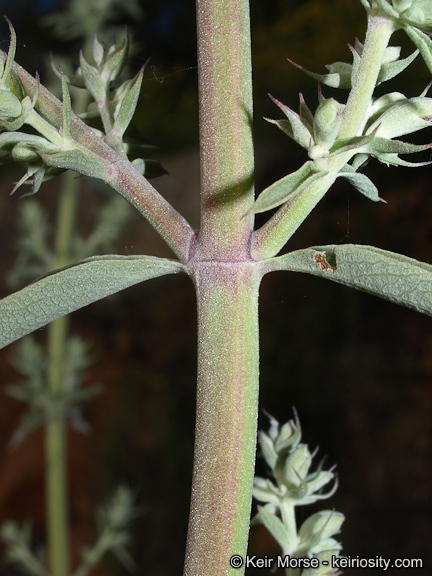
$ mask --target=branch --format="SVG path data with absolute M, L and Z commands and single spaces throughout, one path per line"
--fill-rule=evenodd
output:
M 108 175 L 107 183 L 123 196 L 128 201 L 142 214 L 162 237 L 183 263 L 189 260 L 191 248 L 195 240 L 195 231 L 189 224 L 130 163 L 112 149 L 90 128 L 71 111 L 70 116 L 70 127 L 71 135 L 76 142 L 95 154 L 105 164 Z M 32 98 L 39 89 L 35 110 L 59 130 L 63 127 L 63 106 L 60 101 L 19 65 L 13 62 L 12 71 L 20 81 L 27 95 Z M 0 50 L 0 59 L 5 63 L 7 59 L 7 54 Z M 74 167 L 66 165 L 64 167 L 74 169 Z

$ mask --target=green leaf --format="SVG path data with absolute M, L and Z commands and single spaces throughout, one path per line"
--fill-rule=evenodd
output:
M 402 101 L 406 101 L 407 99 L 402 93 L 398 92 L 393 92 L 384 95 L 374 100 L 373 101 L 369 111 L 369 116 L 367 125 L 368 127 L 382 114 L 388 109 L 395 104 Z
M 132 161 L 132 165 L 148 180 L 154 178 L 167 174 L 167 172 L 159 162 L 155 160 L 151 159 L 146 159 L 138 158 Z
M 287 530 L 280 519 L 276 516 L 267 510 L 263 507 L 259 507 L 258 517 L 277 542 L 281 546 L 282 550 L 286 550 L 290 548 L 294 543 L 290 542 L 289 535 Z
M 92 47 L 92 55 L 94 60 L 98 67 L 100 67 L 103 63 L 105 56 L 105 51 L 103 45 L 99 42 L 97 38 L 97 34 L 95 34 L 94 37 Z
M 410 7 L 413 1 L 414 0 L 392 0 L 394 8 L 400 13 L 401 13 Z
M 413 0 L 412 4 L 402 14 L 402 25 L 405 23 L 414 27 L 430 35 L 432 32 L 432 5 L 430 0 Z
M 63 113 L 63 117 L 62 134 L 63 138 L 68 139 L 70 138 L 71 109 L 71 100 L 66 78 L 62 74 L 62 95 Z
M 106 91 L 101 79 L 99 73 L 96 68 L 87 63 L 82 54 L 80 51 L 80 66 L 86 87 L 89 91 L 95 101 L 100 108 L 100 103 L 104 102 L 106 98 Z
M 367 154 L 363 153 L 359 153 L 354 156 L 351 167 L 353 168 L 353 171 L 357 171 L 360 167 L 364 166 L 369 160 L 369 156 Z M 346 165 L 342 170 L 348 166 L 350 165 Z
M 15 57 L 17 40 L 15 31 L 9 19 L 5 15 L 4 17 L 9 27 L 10 33 L 10 44 L 8 53 L 5 65 L 3 71 L 0 85 L 3 87 L 6 85 L 10 86 L 10 77 L 13 62 Z
M 312 134 L 314 117 L 311 111 L 307 105 L 305 101 L 302 93 L 299 93 L 300 107 L 300 117 L 304 124 L 309 128 Z
M 121 42 L 110 47 L 106 55 L 103 70 L 104 75 L 108 75 L 109 80 L 112 81 L 116 79 L 124 67 L 127 60 L 129 48 L 129 35 L 126 27 L 126 36 Z
M 75 87 L 82 88 L 86 88 L 84 79 L 82 75 L 76 75 L 72 76 L 64 73 L 64 71 L 60 72 L 56 66 L 52 55 L 51 53 L 50 59 L 51 67 L 55 75 L 60 79 L 65 78 L 67 83 Z
M 365 136 L 359 136 L 348 139 L 335 140 L 336 141 L 329 151 L 331 156 L 334 156 L 343 153 L 356 150 L 361 148 L 363 150 L 365 145 L 369 142 L 374 138 L 373 134 Z
M 426 34 L 417 28 L 410 25 L 405 25 L 404 29 L 406 33 L 416 46 L 420 52 L 429 70 L 432 75 L 432 41 L 430 37 Z
M 279 506 L 282 494 L 279 488 L 274 485 L 270 480 L 262 478 L 255 476 L 254 481 L 253 494 L 256 499 L 260 501 L 268 503 L 275 506 Z
M 326 74 L 319 74 L 310 71 L 289 59 L 289 62 L 311 77 L 325 85 L 335 88 L 343 88 L 347 89 L 351 88 L 354 79 L 357 72 L 363 47 L 361 43 L 356 40 L 356 48 L 350 47 L 353 55 L 353 65 L 343 62 L 337 62 L 324 66 L 330 71 Z M 400 53 L 400 47 L 390 46 L 385 51 L 382 64 L 377 81 L 377 85 L 393 78 L 401 72 L 415 59 L 419 52 L 419 49 L 405 59 L 397 60 Z
M 397 103 L 390 107 L 376 119 L 374 123 L 367 129 L 368 134 L 374 133 L 378 136 L 390 139 L 417 131 L 432 125 L 429 119 L 432 115 L 432 98 L 419 97 L 415 97 Z
M 313 126 L 314 136 L 314 142 L 326 150 L 329 150 L 334 143 L 342 123 L 342 117 L 344 106 L 334 99 L 332 97 L 321 101 L 315 113 Z
M 371 8 L 370 4 L 368 0 L 360 0 L 360 1 L 364 7 L 368 12 L 372 9 Z
M 32 195 L 38 191 L 43 181 L 44 176 L 46 168 L 36 163 L 32 163 L 28 165 L 26 174 L 17 182 L 11 192 L 11 195 L 15 193 L 18 188 L 29 180 L 29 178 L 33 177 L 33 182 L 32 191 L 23 195 L 24 196 Z
M 396 19 L 399 17 L 399 13 L 392 7 L 391 3 L 386 0 L 376 0 L 376 2 L 381 9 L 382 10 L 389 15 Z
M 326 74 L 315 73 L 306 69 L 300 65 L 288 59 L 290 63 L 312 78 L 323 84 L 333 88 L 344 88 L 346 89 L 351 88 L 351 81 L 352 67 L 349 63 L 339 62 L 324 66 L 330 71 Z
M 41 136 L 33 135 L 21 132 L 4 132 L 0 134 L 0 160 L 4 157 L 9 157 L 11 153 L 13 158 L 15 153 L 18 155 L 16 159 L 18 161 L 24 161 L 18 156 L 25 148 L 39 150 L 48 153 L 55 153 L 59 148 Z
M 309 126 L 301 117 L 287 106 L 273 97 L 269 93 L 269 96 L 272 100 L 284 113 L 287 116 L 288 120 L 274 120 L 265 118 L 267 121 L 276 125 L 286 134 L 304 148 L 307 150 L 313 141 L 313 135 Z
M 309 184 L 327 174 L 327 172 L 313 172 L 313 162 L 308 161 L 297 171 L 286 176 L 274 183 L 263 191 L 259 196 L 251 208 L 248 213 L 258 213 L 266 211 L 276 207 L 290 200 L 293 196 L 298 194 Z
M 432 144 L 417 145 L 398 140 L 389 140 L 385 138 L 375 137 L 368 142 L 366 146 L 362 147 L 362 152 L 366 152 L 378 157 L 381 153 L 390 154 L 407 154 L 420 152 L 428 149 L 432 147 Z
M 270 437 L 270 436 L 263 432 L 259 432 L 259 444 L 263 457 L 268 465 L 272 471 L 274 471 L 278 457 L 278 455 L 275 449 L 274 443 Z
M 322 541 L 324 542 L 333 536 L 340 533 L 340 529 L 345 519 L 344 514 L 331 510 L 323 510 L 314 514 L 305 520 L 301 526 L 298 533 L 301 543 L 309 553 L 318 551 L 316 549 Z M 311 550 L 313 547 L 315 550 Z
M 398 60 L 383 64 L 380 70 L 377 81 L 377 85 L 385 81 L 387 81 L 395 77 L 410 65 L 413 60 L 418 56 L 419 50 L 415 50 L 411 55 L 404 59 Z M 392 48 L 397 48 L 395 47 L 389 47 Z
M 382 200 L 379 196 L 378 190 L 371 180 L 365 175 L 361 173 L 353 172 L 340 172 L 339 176 L 344 178 L 348 180 L 359 192 L 371 200 L 375 202 Z
M 384 164 L 388 166 L 392 165 L 393 166 L 397 166 L 412 167 L 414 168 L 428 165 L 431 163 L 430 161 L 418 162 L 415 163 L 406 161 L 398 157 L 398 155 L 394 153 L 390 153 L 388 154 L 384 153 L 380 153 L 380 154 L 376 156 L 379 161 Z
M 14 146 L 13 150 L 11 155 L 14 160 L 18 162 L 30 162 L 39 161 L 39 164 L 41 164 L 40 158 L 34 147 L 30 146 L 25 143 L 19 143 Z
M 307 273 L 334 281 L 383 298 L 398 304 L 403 305 L 425 314 L 432 315 L 432 265 L 398 254 L 369 246 L 347 244 L 316 247 L 295 251 L 266 261 L 265 272 L 283 270 Z
M 22 113 L 22 105 L 19 99 L 11 92 L 7 90 L 0 89 L 0 116 L 1 120 L 8 120 L 13 119 L 19 117 Z
M 401 51 L 401 47 L 399 46 L 388 46 L 385 50 L 382 59 L 382 64 L 388 64 L 388 63 L 397 61 L 400 56 Z M 362 48 L 362 52 L 363 54 L 364 45 L 363 43 Z
M 146 280 L 168 274 L 179 273 L 184 267 L 176 261 L 149 256 L 129 256 L 107 255 L 93 257 L 43 277 L 21 290 L 0 300 L 0 348 L 45 325 L 58 318 L 123 289 Z
M 127 92 L 119 104 L 114 114 L 115 120 L 113 130 L 122 138 L 134 115 L 140 93 L 144 70 L 143 66 L 140 73 L 131 81 Z
M 356 41 L 355 47 L 352 47 L 352 46 L 348 44 L 348 45 L 353 57 L 353 62 L 351 76 L 351 86 L 355 83 L 358 72 L 360 65 L 361 60 L 360 53 L 363 49 L 363 45 L 360 42 Z
M 84 175 L 101 179 L 107 181 L 108 163 L 89 150 L 83 151 L 77 148 L 63 152 L 49 154 L 39 151 L 39 155 L 46 165 L 57 168 L 74 170 Z

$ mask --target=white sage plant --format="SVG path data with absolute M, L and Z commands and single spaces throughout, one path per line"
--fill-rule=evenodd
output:
M 246 556 L 253 485 L 257 427 L 259 355 L 258 342 L 258 292 L 262 277 L 270 272 L 283 270 L 311 274 L 358 289 L 432 315 L 432 265 L 374 247 L 350 244 L 309 247 L 277 255 L 338 178 L 344 178 L 370 200 L 380 201 L 378 189 L 362 171 L 369 157 L 390 166 L 416 166 L 399 156 L 429 149 L 431 144 L 412 144 L 398 138 L 431 126 L 432 102 L 426 91 L 416 96 L 393 92 L 375 99 L 374 87 L 402 72 L 419 53 L 432 73 L 432 4 L 426 0 L 361 0 L 367 13 L 368 25 L 365 40 L 352 48 L 352 63 L 334 63 L 319 78 L 318 107 L 314 113 L 301 96 L 299 114 L 275 99 L 285 118 L 271 121 L 304 148 L 309 157 L 301 168 L 279 180 L 255 197 L 252 128 L 252 94 L 249 7 L 248 0 L 197 0 L 201 176 L 201 224 L 197 231 L 157 191 L 146 178 L 147 161 L 130 158 L 131 150 L 124 137 L 137 105 L 143 73 L 113 90 L 111 76 L 126 61 L 126 44 L 106 50 L 95 38 L 92 63 L 81 57 L 81 80 L 62 77 L 62 103 L 15 62 L 15 36 L 12 29 L 9 54 L 1 53 L 0 104 L 0 147 L 2 159 L 27 163 L 27 172 L 18 185 L 28 180 L 36 193 L 43 181 L 67 169 L 103 180 L 130 202 L 164 239 L 177 258 L 108 255 L 91 257 L 46 276 L 0 301 L 0 343 L 3 347 L 59 317 L 127 287 L 162 275 L 186 273 L 195 285 L 198 310 L 198 362 L 196 436 L 190 517 L 184 573 L 188 576 L 241 574 L 244 569 L 230 566 L 232 555 Z M 72 112 L 67 81 L 81 82 L 92 95 L 104 128 L 97 133 Z M 409 58 L 399 59 L 399 48 L 388 45 L 393 32 L 403 28 L 417 50 Z M 350 90 L 346 102 L 325 97 L 325 84 Z M 254 229 L 255 213 L 272 211 L 264 225 Z M 299 476 L 299 486 L 307 485 L 309 470 L 305 467 L 290 477 Z M 304 530 L 304 543 L 314 531 L 315 519 Z

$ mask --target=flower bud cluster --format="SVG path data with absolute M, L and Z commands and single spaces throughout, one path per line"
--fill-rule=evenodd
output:
M 9 51 L 5 61 L 0 61 L 0 161 L 5 162 L 9 160 L 28 163 L 27 173 L 17 184 L 12 192 L 31 177 L 33 178 L 33 192 L 37 191 L 42 181 L 55 175 L 51 169 L 47 175 L 47 169 L 39 154 L 39 150 L 48 155 L 60 151 L 59 145 L 61 138 L 35 111 L 35 107 L 39 93 L 39 80 L 36 76 L 38 84 L 36 90 L 31 99 L 26 93 L 18 78 L 12 68 L 16 50 L 16 35 L 10 22 L 6 17 L 11 33 L 11 41 Z M 48 128 L 48 132 L 39 136 L 18 131 L 26 124 L 34 127 L 38 122 Z M 54 135 L 54 139 L 48 137 Z
M 62 124 L 60 128 L 39 113 L 36 109 L 40 91 L 39 79 L 36 75 L 37 86 L 32 96 L 26 94 L 25 90 L 13 68 L 16 49 L 16 34 L 11 24 L 7 19 L 11 34 L 11 41 L 8 55 L 4 62 L 0 60 L 0 161 L 27 162 L 27 172 L 15 186 L 13 192 L 26 181 L 32 182 L 32 193 L 37 192 L 42 182 L 51 178 L 65 170 L 80 164 L 84 167 L 84 172 L 102 178 L 106 168 L 104 162 L 74 140 L 71 136 L 70 126 L 71 120 L 71 103 L 66 81 L 62 78 L 63 99 Z M 35 135 L 24 131 L 24 126 L 30 127 L 40 135 Z
M 325 99 L 320 92 L 319 97 L 320 102 L 318 107 L 314 116 L 306 104 L 301 93 L 300 96 L 300 114 L 298 114 L 285 105 L 270 96 L 277 106 L 283 111 L 288 120 L 278 120 L 266 119 L 271 123 L 277 125 L 282 131 L 308 151 L 309 157 L 313 160 L 330 156 L 330 151 L 337 138 L 341 125 L 344 106 L 338 102 L 333 98 Z
M 42 347 L 31 336 L 23 339 L 20 343 L 13 362 L 18 371 L 26 377 L 18 384 L 6 386 L 6 394 L 20 401 L 27 403 L 28 407 L 21 419 L 21 426 L 15 431 L 10 446 L 16 446 L 22 442 L 26 435 L 39 427 L 53 421 L 64 419 L 69 421 L 74 429 L 83 432 L 88 431 L 89 426 L 82 417 L 82 404 L 100 392 L 100 387 L 96 385 L 82 387 L 83 371 L 91 362 L 88 345 L 85 341 L 77 337 L 67 338 L 63 359 L 65 379 L 69 384 L 59 392 L 50 391 L 47 386 L 47 371 L 48 361 Z
M 97 66 L 91 66 L 81 55 L 81 75 L 68 78 L 61 70 L 57 72 L 62 82 L 62 104 L 48 93 L 48 97 L 57 102 L 62 115 L 60 122 L 54 109 L 51 117 L 50 111 L 39 113 L 38 102 L 42 88 L 36 74 L 36 87 L 28 95 L 16 72 L 14 61 L 16 49 L 16 35 L 11 23 L 6 19 L 10 28 L 11 40 L 8 54 L 0 58 L 0 162 L 13 161 L 27 163 L 27 172 L 14 187 L 13 192 L 24 183 L 32 183 L 31 193 L 37 192 L 43 182 L 68 169 L 76 170 L 85 175 L 108 180 L 108 168 L 112 159 L 105 158 L 94 151 L 94 146 L 87 147 L 86 140 L 76 141 L 71 132 L 72 110 L 68 84 L 88 89 L 95 100 L 96 113 L 101 116 L 104 129 L 99 135 L 120 157 L 127 159 L 129 153 L 151 147 L 123 143 L 124 134 L 132 119 L 138 101 L 143 73 L 143 69 L 134 79 L 124 82 L 115 92 L 111 92 L 111 82 L 117 78 L 124 66 L 128 52 L 128 38 L 106 50 L 95 37 L 93 45 L 93 57 Z M 131 162 L 137 170 L 149 177 L 160 175 L 165 172 L 157 162 L 137 158 Z M 27 126 L 31 128 L 31 133 L 26 131 Z M 93 116 L 91 111 L 85 118 Z
M 342 115 L 344 106 L 332 98 L 326 100 L 322 99 L 316 111 L 313 124 L 314 139 L 315 145 L 309 149 L 309 156 L 311 159 L 320 158 L 324 156 L 328 156 L 329 152 L 335 141 L 340 129 L 342 121 Z
M 123 142 L 124 135 L 133 117 L 139 98 L 145 65 L 135 77 L 122 83 L 116 90 L 112 90 L 112 83 L 118 79 L 126 63 L 129 49 L 129 38 L 126 30 L 126 36 L 124 40 L 112 46 L 108 50 L 98 41 L 96 34 L 93 41 L 92 54 L 94 65 L 88 62 L 80 52 L 80 67 L 77 75 L 65 77 L 68 84 L 81 88 L 86 88 L 90 93 L 94 101 L 89 107 L 88 111 L 80 116 L 84 119 L 100 116 L 104 130 L 101 135 L 107 143 L 123 157 L 127 157 L 127 153 L 131 150 L 131 146 Z M 145 162 L 141 159 L 132 163 L 144 174 Z M 142 145 L 133 147 L 135 149 L 144 149 L 150 147 Z M 54 70 L 58 74 L 54 66 Z
M 126 486 L 119 486 L 108 501 L 98 509 L 97 518 L 97 528 L 98 536 L 94 546 L 83 549 L 82 560 L 74 573 L 83 576 L 90 573 L 98 564 L 105 553 L 111 551 L 125 567 L 129 572 L 136 572 L 137 567 L 131 556 L 128 548 L 131 541 L 131 522 L 143 512 L 136 504 L 136 497 Z M 16 565 L 22 573 L 44 576 L 49 575 L 40 559 L 40 554 L 33 552 L 31 543 L 32 537 L 32 527 L 30 522 L 26 521 L 21 525 L 13 521 L 7 521 L 0 527 L 0 538 L 6 546 L 6 560 Z
M 333 537 L 339 532 L 344 519 L 343 514 L 328 509 L 314 514 L 305 521 L 297 532 L 294 511 L 295 506 L 310 504 L 333 495 L 337 488 L 337 480 L 333 468 L 327 471 L 322 469 L 322 462 L 315 471 L 311 471 L 313 455 L 306 444 L 301 443 L 301 428 L 296 412 L 295 418 L 282 426 L 270 416 L 270 428 L 267 433 L 260 431 L 259 440 L 262 455 L 275 481 L 258 477 L 254 481 L 254 498 L 266 504 L 259 508 L 252 524 L 264 524 L 282 548 L 283 553 L 298 557 L 314 557 L 325 559 L 324 556 L 338 555 L 342 545 Z M 320 564 L 320 568 L 314 569 L 310 568 L 303 570 L 301 576 L 313 576 L 336 575 L 335 571 Z M 326 493 L 321 492 L 322 488 L 333 480 L 333 487 Z
M 287 135 L 308 151 L 309 156 L 314 162 L 315 171 L 324 171 L 327 165 L 319 160 L 343 154 L 347 155 L 347 162 L 357 155 L 362 155 L 362 162 L 368 156 L 373 156 L 387 165 L 420 166 L 426 163 L 410 163 L 399 158 L 398 154 L 416 153 L 428 149 L 430 145 L 415 145 L 393 139 L 396 137 L 406 135 L 431 126 L 432 120 L 432 99 L 425 96 L 426 91 L 418 97 L 408 98 L 397 92 L 388 94 L 371 102 L 366 123 L 355 137 L 348 139 L 337 139 L 343 118 L 344 106 L 333 98 L 325 99 L 319 91 L 320 102 L 314 116 L 310 111 L 300 93 L 300 115 L 272 97 L 272 99 L 285 114 L 288 120 L 267 120 L 279 127 Z M 320 80 L 332 86 L 334 74 L 320 76 Z M 395 49 L 390 57 L 395 57 L 400 51 L 400 47 L 390 47 L 386 50 Z M 393 77 L 387 69 L 386 74 L 381 76 L 383 81 Z M 402 62 L 406 68 L 406 61 L 393 61 L 399 69 Z M 361 55 L 363 46 L 357 43 Z M 416 52 L 408 59 L 412 60 L 418 52 Z M 351 71 L 351 77 L 355 72 Z
M 307 445 L 300 442 L 301 438 L 301 430 L 299 421 L 296 415 L 296 421 L 290 421 L 279 428 L 279 423 L 271 416 L 271 425 L 268 433 L 260 431 L 259 442 L 263 457 L 276 481 L 276 484 L 269 480 L 257 477 L 255 481 L 254 495 L 258 500 L 278 505 L 282 500 L 287 499 L 298 505 L 310 504 L 322 499 L 328 498 L 333 495 L 337 487 L 337 482 L 333 468 L 327 471 L 322 469 L 322 462 L 315 471 L 311 471 L 312 461 L 315 453 L 311 453 Z M 321 489 L 334 479 L 335 481 L 333 487 L 328 493 L 322 494 Z
M 360 0 L 366 9 L 368 13 L 380 14 L 387 18 L 392 20 L 396 30 L 402 28 L 417 47 L 430 71 L 432 74 L 432 42 L 431 38 L 432 30 L 432 3 L 428 0 Z
M 432 147 L 430 143 L 422 145 L 412 144 L 395 138 L 432 126 L 432 98 L 426 97 L 427 89 L 418 97 L 408 98 L 398 92 L 390 93 L 376 99 L 365 98 L 363 116 L 348 132 L 351 137 L 343 137 L 345 117 L 349 111 L 347 106 L 332 98 L 325 99 L 321 91 L 321 84 L 336 88 L 357 89 L 357 93 L 361 92 L 359 71 L 366 54 L 363 44 L 356 40 L 354 47 L 350 46 L 353 59 L 352 63 L 338 62 L 327 66 L 328 74 L 315 74 L 293 63 L 307 74 L 319 81 L 318 106 L 313 115 L 300 93 L 300 109 L 297 113 L 276 99 L 271 97 L 287 118 L 276 120 L 268 119 L 308 152 L 309 159 L 300 169 L 276 182 L 263 191 L 248 212 L 253 213 L 263 212 L 302 197 L 303 192 L 311 187 L 318 180 L 330 174 L 330 186 L 336 177 L 344 177 L 362 194 L 374 202 L 382 201 L 375 185 L 366 175 L 358 171 L 368 158 L 372 157 L 387 165 L 411 167 L 423 166 L 431 162 L 409 162 L 398 155 L 421 152 Z M 393 78 L 403 71 L 420 53 L 432 74 L 432 40 L 428 34 L 432 32 L 432 0 L 361 0 L 372 19 L 389 21 L 390 32 L 402 27 L 418 48 L 409 57 L 400 60 L 401 47 L 387 46 L 377 64 L 376 86 Z M 375 22 L 371 27 L 380 25 Z
M 381 11 L 388 16 L 394 19 L 397 24 L 402 28 L 406 28 L 408 26 L 412 26 L 428 34 L 432 34 L 432 5 L 430 0 L 360 0 L 368 12 L 375 10 Z

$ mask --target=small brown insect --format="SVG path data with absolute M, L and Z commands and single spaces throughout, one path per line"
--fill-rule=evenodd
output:
M 324 251 L 322 252 L 315 252 L 314 256 L 313 256 L 315 263 L 319 264 L 319 265 L 323 271 L 330 271 L 334 272 L 336 269 L 329 264 L 326 258 L 326 252 Z

